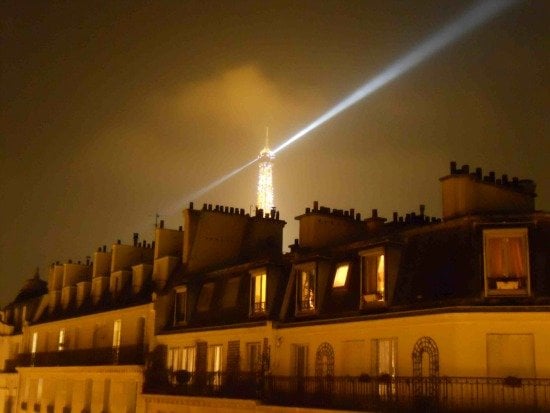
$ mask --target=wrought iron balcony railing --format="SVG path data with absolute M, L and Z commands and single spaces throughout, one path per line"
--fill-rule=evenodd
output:
M 143 346 L 134 346 L 127 346 L 100 348 L 61 350 L 63 351 L 28 353 L 22 353 L 18 355 L 15 361 L 15 365 L 26 367 L 32 366 L 36 367 L 47 366 L 80 366 L 103 365 L 136 365 L 144 364 L 144 355 Z
M 258 373 L 185 373 L 177 380 L 178 372 L 166 374 L 166 380 L 145 381 L 144 393 L 215 397 L 227 397 L 255 399 L 271 405 L 278 405 L 360 410 L 385 411 L 541 411 L 550 410 L 550 379 L 462 377 L 391 377 L 387 375 L 378 377 L 363 376 L 319 377 L 296 377 L 265 375 Z

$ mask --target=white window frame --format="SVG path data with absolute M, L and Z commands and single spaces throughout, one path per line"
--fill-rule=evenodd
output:
M 529 249 L 528 228 L 524 227 L 517 227 L 513 228 L 492 228 L 483 230 L 483 253 L 485 297 L 500 296 L 531 296 L 530 282 L 530 260 Z M 508 277 L 509 274 L 504 274 L 501 281 L 495 281 L 497 288 L 490 288 L 490 278 L 498 278 L 490 276 L 489 270 L 488 243 L 493 239 L 521 238 L 521 247 L 523 262 L 525 269 L 525 276 Z M 509 287 L 515 278 L 516 282 L 519 287 L 519 278 L 525 278 L 525 288 L 510 288 Z M 511 267 L 508 261 L 505 265 L 508 272 Z M 502 283 L 502 288 L 498 288 L 498 283 Z M 508 282 L 506 278 L 512 278 Z
M 359 254 L 360 258 L 360 268 L 361 300 L 362 307 L 373 305 L 386 303 L 387 299 L 387 265 L 385 257 L 386 253 L 384 247 L 378 247 L 363 251 Z M 368 257 L 377 257 L 376 282 L 376 291 L 370 291 L 368 288 L 368 283 L 366 279 L 368 275 L 366 272 L 367 268 L 365 262 Z M 383 280 L 379 279 L 380 266 L 382 266 L 383 272 Z

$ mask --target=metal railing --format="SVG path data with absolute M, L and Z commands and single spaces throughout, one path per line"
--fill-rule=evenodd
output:
M 19 354 L 15 360 L 15 365 L 26 367 L 33 366 L 37 367 L 46 366 L 78 366 L 101 365 L 125 365 L 144 364 L 144 354 L 143 346 L 134 346 L 128 346 L 82 349 L 74 349 L 50 352 L 24 353 Z
M 271 405 L 314 407 L 357 410 L 396 411 L 550 411 L 550 379 L 491 378 L 477 377 L 371 377 L 367 375 L 358 376 L 322 377 L 297 377 L 266 375 L 258 373 L 186 373 L 177 379 L 178 372 L 169 373 L 166 382 L 145 383 L 144 393 L 215 397 L 227 397 L 255 399 Z

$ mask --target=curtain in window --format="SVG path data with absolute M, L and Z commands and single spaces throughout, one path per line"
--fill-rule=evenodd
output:
M 492 237 L 487 240 L 486 248 L 488 276 L 493 277 L 505 277 L 509 276 L 522 277 L 526 276 L 526 260 L 522 237 Z

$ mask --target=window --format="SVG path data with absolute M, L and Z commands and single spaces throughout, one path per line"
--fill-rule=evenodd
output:
M 314 265 L 307 265 L 309 266 L 297 269 L 296 273 L 297 291 L 297 309 L 302 312 L 315 310 L 316 306 L 316 275 Z
M 61 328 L 59 332 L 58 339 L 58 351 L 62 351 L 65 350 L 65 343 L 66 345 L 65 338 L 66 340 L 65 333 L 65 328 Z
M 389 396 L 396 393 L 396 384 L 392 381 L 382 379 L 384 378 L 391 379 L 395 378 L 396 374 L 397 338 L 372 339 L 372 350 L 371 354 L 372 358 L 372 370 L 374 375 L 380 379 L 378 385 L 378 394 L 381 396 Z
M 349 270 L 349 263 L 342 263 L 344 264 L 339 264 L 336 268 L 333 285 L 333 288 L 344 287 L 346 284 L 348 274 Z
M 207 353 L 207 371 L 211 379 L 210 380 L 209 384 L 217 386 L 221 384 L 221 376 L 220 374 L 222 370 L 222 345 L 209 345 Z
M 252 314 L 264 313 L 266 310 L 266 279 L 267 277 L 265 269 L 263 269 L 252 273 L 251 281 Z
M 397 338 L 381 338 L 381 339 L 372 339 L 372 366 L 373 374 L 377 376 L 386 375 L 390 375 L 391 377 L 395 377 L 396 373 Z
M 38 336 L 38 332 L 33 332 L 32 336 L 31 345 L 31 353 L 34 355 L 37 351 Z
M 230 308 L 236 306 L 236 303 L 239 290 L 240 281 L 240 277 L 233 277 L 227 281 L 222 301 L 222 308 Z
M 209 310 L 211 301 L 213 296 L 214 288 L 214 283 L 210 282 L 203 285 L 198 299 L 197 308 L 197 312 L 204 312 Z
M 375 249 L 361 254 L 361 265 L 362 299 L 363 303 L 385 302 L 385 266 L 384 253 L 383 249 Z
M 491 229 L 483 230 L 485 283 L 486 295 L 528 295 L 530 292 L 529 280 L 528 235 L 527 228 L 516 228 L 512 229 Z
M 252 343 L 247 343 L 246 348 L 247 356 L 247 371 L 252 372 L 257 372 L 261 371 L 262 363 L 261 356 L 262 358 L 261 349 L 261 342 L 250 342 Z
M 118 319 L 114 321 L 113 330 L 113 341 L 112 345 L 115 349 L 116 348 L 120 347 L 121 341 L 121 319 Z
M 182 323 L 186 322 L 187 295 L 187 289 L 185 286 L 180 288 L 176 289 L 174 306 L 174 324 Z
M 293 364 L 292 368 L 294 375 L 298 378 L 302 378 L 307 376 L 307 359 L 308 349 L 307 345 L 299 344 L 293 344 Z
M 176 347 L 168 349 L 167 360 L 167 367 L 170 371 L 185 370 L 191 372 L 191 373 L 195 371 L 195 364 L 196 350 L 195 346 L 187 346 L 185 347 Z

